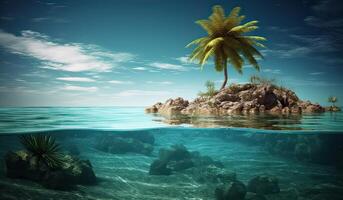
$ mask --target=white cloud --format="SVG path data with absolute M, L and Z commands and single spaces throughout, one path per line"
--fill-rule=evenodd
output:
M 22 31 L 20 37 L 0 30 L 0 45 L 11 53 L 29 56 L 40 60 L 43 68 L 75 72 L 85 71 L 108 72 L 120 62 L 125 62 L 131 60 L 134 56 L 128 53 L 113 53 L 99 50 L 101 49 L 94 45 L 88 45 L 71 43 L 63 44 L 51 41 L 49 37 L 40 33 L 31 31 Z
M 148 69 L 144 67 L 135 67 L 131 69 L 135 70 L 144 71 Z
M 60 80 L 67 81 L 76 82 L 95 82 L 95 80 L 93 79 L 88 78 L 84 77 L 59 77 L 55 79 Z
M 116 96 L 122 97 L 139 96 L 161 96 L 170 94 L 170 92 L 164 91 L 156 91 L 140 90 L 127 90 L 125 91 L 119 92 Z
M 185 56 L 181 56 L 183 57 L 179 57 L 175 59 L 177 60 L 183 64 L 187 65 L 192 64 L 197 64 L 196 61 L 191 61 L 190 62 L 189 57 Z
M 98 90 L 98 88 L 96 87 L 84 87 L 78 86 L 68 85 L 64 87 L 63 86 L 62 90 L 72 91 L 76 91 L 89 92 L 94 92 Z
M 267 69 L 263 69 L 262 71 L 268 73 L 277 74 L 281 74 L 281 70 L 279 69 L 275 69 L 265 68 Z
M 170 85 L 174 83 L 170 81 L 148 81 L 145 83 L 152 84 L 157 84 L 166 85 Z
M 171 64 L 167 63 L 153 62 L 155 63 L 150 63 L 149 66 L 154 67 L 160 69 L 172 70 L 179 71 L 187 71 L 187 68 L 184 67 L 180 65 Z
M 133 84 L 133 82 L 131 81 L 124 81 L 116 80 L 107 81 L 110 83 L 115 84 L 121 84 L 119 85 L 128 84 Z

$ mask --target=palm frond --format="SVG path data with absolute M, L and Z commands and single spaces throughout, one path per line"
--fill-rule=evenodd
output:
M 212 35 L 215 31 L 215 29 L 212 24 L 211 21 L 207 20 L 199 20 L 195 22 L 200 25 L 208 34 L 208 35 Z

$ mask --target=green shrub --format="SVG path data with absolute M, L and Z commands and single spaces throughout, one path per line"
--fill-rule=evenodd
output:
M 207 89 L 207 91 L 205 92 L 200 92 L 199 91 L 198 96 L 205 97 L 213 97 L 216 93 L 217 95 L 217 90 L 215 89 L 215 85 L 213 81 L 206 81 L 205 85 Z

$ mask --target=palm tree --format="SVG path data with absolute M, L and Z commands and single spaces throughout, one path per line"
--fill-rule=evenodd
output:
M 330 96 L 328 99 L 328 103 L 329 102 L 333 104 L 333 107 L 336 107 L 335 104 L 338 100 L 338 98 L 334 96 Z
M 240 73 L 242 73 L 242 69 L 244 62 L 244 58 L 259 71 L 259 66 L 255 56 L 263 58 L 262 54 L 255 48 L 256 46 L 263 47 L 265 46 L 258 41 L 265 41 L 265 37 L 255 36 L 248 36 L 244 34 L 257 29 L 257 25 L 258 21 L 251 21 L 242 25 L 239 24 L 244 20 L 245 16 L 239 16 L 240 7 L 235 7 L 228 16 L 226 16 L 222 7 L 218 5 L 213 7 L 213 12 L 208 19 L 196 21 L 207 33 L 209 35 L 197 39 L 188 44 L 186 47 L 189 47 L 193 45 L 197 45 L 189 57 L 190 61 L 198 60 L 202 69 L 203 66 L 210 57 L 214 57 L 215 67 L 216 71 L 224 71 L 224 81 L 221 87 L 222 90 L 226 85 L 228 79 L 227 68 L 227 64 L 229 63 Z

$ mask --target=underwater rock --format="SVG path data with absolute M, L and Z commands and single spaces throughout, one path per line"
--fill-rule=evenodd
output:
M 7 177 L 14 178 L 25 179 L 38 182 L 48 188 L 55 189 L 70 189 L 76 185 L 92 185 L 96 183 L 96 177 L 91 164 L 88 160 L 82 160 L 76 159 L 66 154 L 64 158 L 65 162 L 61 168 L 52 169 L 42 162 L 37 161 L 37 159 L 26 151 L 22 151 L 14 152 L 10 151 L 5 155 L 6 173 Z
M 265 195 L 265 199 L 268 200 L 297 200 L 298 198 L 298 191 L 294 188 L 289 188 L 285 190 L 281 190 L 279 193 L 269 194 Z
M 195 167 L 203 167 L 211 165 L 221 167 L 223 167 L 223 164 L 221 162 L 212 160 L 209 156 L 202 156 L 197 152 L 189 152 L 184 145 L 176 144 L 178 145 L 172 145 L 170 149 L 161 148 L 159 151 L 159 158 L 150 165 L 150 169 L 149 174 L 154 175 L 169 175 L 173 172 L 182 171 Z
M 97 142 L 95 146 L 96 149 L 106 152 L 116 154 L 134 153 L 138 153 L 146 155 L 150 155 L 153 150 L 153 147 L 151 143 L 154 143 L 154 139 L 149 137 L 147 138 L 142 137 L 144 136 L 139 136 L 142 138 L 137 139 L 135 136 L 134 138 L 128 137 L 124 137 L 120 135 L 108 135 L 110 136 L 100 138 Z
M 155 160 L 150 166 L 149 174 L 152 175 L 169 175 L 173 172 L 172 171 L 171 169 L 167 167 L 167 163 L 165 161 L 159 160 Z
M 247 192 L 245 199 L 246 200 L 267 200 L 266 197 L 260 194 L 252 193 L 251 192 Z
M 301 188 L 301 189 L 299 192 L 299 196 L 301 196 L 303 198 L 313 200 L 341 200 L 343 195 L 343 187 L 327 183 L 325 184 L 321 184 L 310 187 L 305 188 Z
M 190 102 L 179 97 L 175 99 L 169 99 L 164 103 L 157 103 L 152 106 L 145 109 L 146 112 L 151 113 L 159 113 L 169 117 L 175 115 L 229 115 L 233 113 L 254 113 L 265 112 L 282 114 L 287 114 L 291 113 L 295 114 L 308 113 L 314 113 L 325 112 L 324 108 L 318 104 L 314 104 L 309 101 L 301 101 L 294 92 L 288 89 L 270 84 L 234 84 L 220 91 L 212 97 L 197 97 L 194 101 Z
M 331 112 L 337 112 L 341 111 L 341 108 L 337 106 L 329 106 L 324 108 L 326 109 L 324 110 Z
M 217 167 L 213 165 L 211 165 L 207 166 L 198 168 L 194 168 L 193 174 L 196 178 L 197 181 L 203 183 L 207 182 L 216 183 L 227 183 L 238 180 L 236 178 L 236 173 L 222 168 Z
M 244 200 L 247 192 L 246 187 L 243 182 L 238 181 L 234 181 L 227 184 L 219 186 L 215 189 L 215 196 L 217 200 Z
M 278 184 L 278 180 L 276 177 L 272 177 L 263 175 L 259 176 L 257 176 L 251 179 L 249 182 L 247 187 L 249 192 L 253 192 L 259 194 L 263 194 L 261 195 L 268 194 L 279 193 L 280 191 L 279 185 Z
M 189 159 L 191 158 L 191 154 L 186 148 L 184 145 L 176 144 L 178 145 L 172 145 L 170 149 L 163 149 L 163 148 L 159 150 L 159 158 L 168 162 L 171 161 L 178 161 L 182 160 Z

